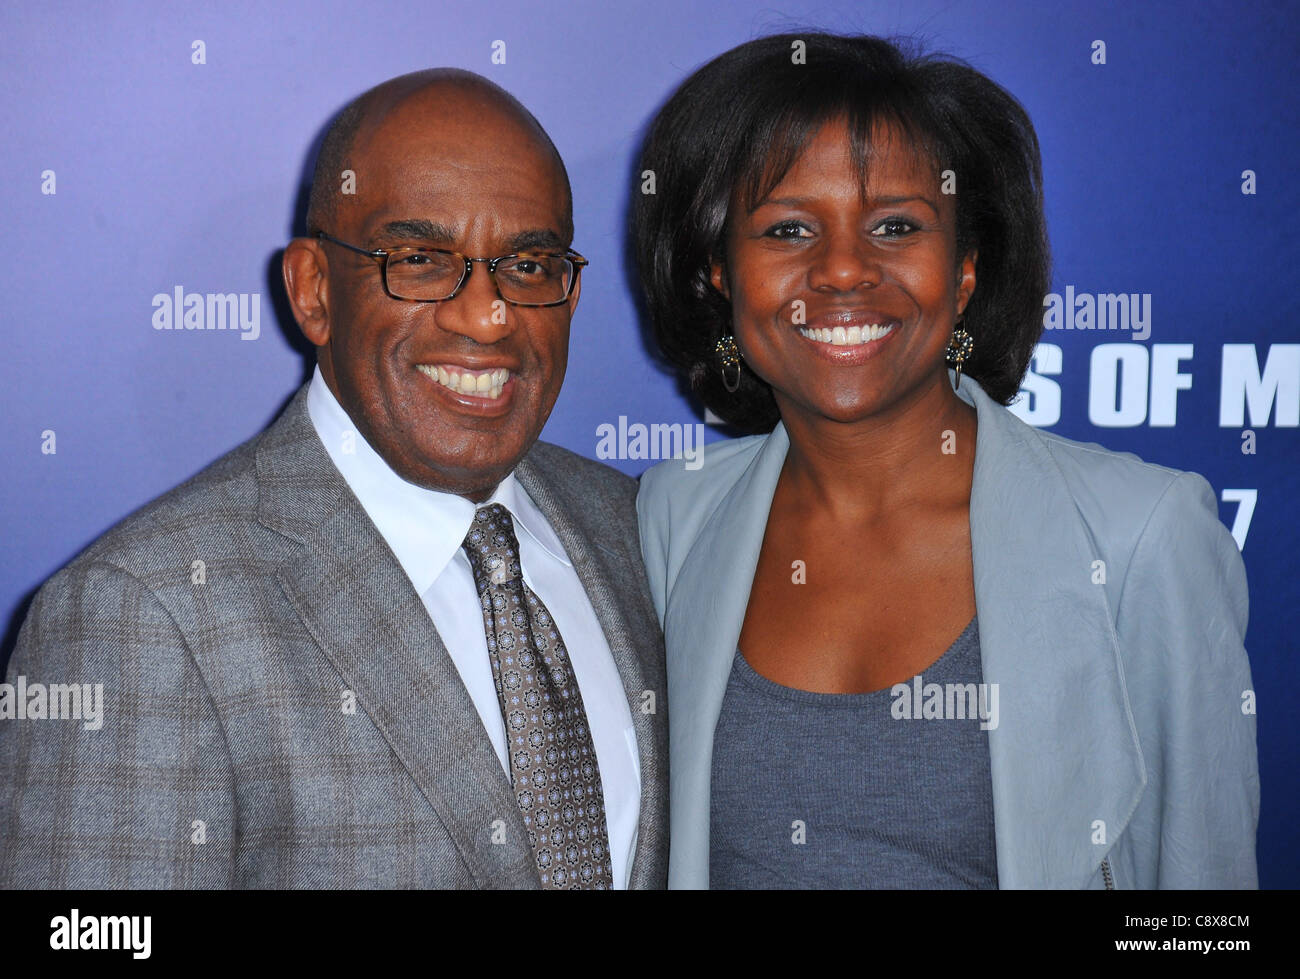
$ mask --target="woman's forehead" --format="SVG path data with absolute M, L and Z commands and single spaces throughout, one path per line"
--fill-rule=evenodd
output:
M 885 117 L 858 122 L 842 114 L 812 125 L 789 126 L 775 136 L 765 152 L 758 146 L 739 175 L 732 199 L 750 211 L 793 179 L 815 175 L 816 171 L 848 164 L 852 166 L 864 196 L 871 185 L 886 177 L 889 182 L 933 184 L 939 177 L 938 161 L 932 156 L 927 140 L 918 137 L 916 128 Z

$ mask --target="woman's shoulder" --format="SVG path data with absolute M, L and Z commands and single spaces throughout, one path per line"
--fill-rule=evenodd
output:
M 652 467 L 641 475 L 637 497 L 637 508 L 643 540 L 670 536 L 678 543 L 694 539 L 722 501 L 750 469 L 773 434 L 719 440 L 706 445 L 702 455 L 693 460 L 669 459 Z
M 1216 497 L 1208 481 L 1197 473 L 1145 461 L 1133 452 L 1112 450 L 1094 442 L 1079 441 L 1029 424 L 1010 408 L 992 400 L 977 383 L 959 396 L 978 409 L 979 425 L 976 467 L 977 483 L 985 487 L 984 501 L 1003 507 L 1010 497 L 1023 512 L 1019 519 L 1068 520 L 1069 515 L 1056 509 L 1066 498 L 1098 548 L 1117 556 L 1131 553 L 1141 537 L 1179 525 L 1221 549 L 1225 538 L 1232 539 L 1219 519 Z
M 1181 574 L 1190 570 L 1179 563 L 1212 564 L 1239 578 L 1241 559 L 1236 542 L 1219 517 L 1217 497 L 1209 482 L 1197 473 L 1145 461 L 1132 452 L 1111 450 L 1095 443 L 1077 441 L 1037 429 L 1031 429 L 1065 484 L 1078 515 L 1099 553 L 1123 583 L 1125 571 L 1138 563 L 1163 566 L 1168 573 Z
M 1157 506 L 1179 510 L 1208 508 L 1218 517 L 1214 493 L 1208 481 L 1198 473 L 1146 461 L 1132 452 L 1109 449 L 1097 443 L 1078 441 L 1039 429 L 1032 429 L 1069 488 L 1083 517 L 1096 516 L 1100 521 L 1113 522 L 1127 512 L 1145 520 Z
M 647 469 L 641 476 L 641 487 L 637 496 L 651 502 L 670 501 L 675 498 L 695 509 L 708 499 L 727 494 L 753 462 L 772 434 L 765 436 L 747 436 L 740 438 L 726 438 L 707 444 L 700 457 L 693 459 L 667 459 Z

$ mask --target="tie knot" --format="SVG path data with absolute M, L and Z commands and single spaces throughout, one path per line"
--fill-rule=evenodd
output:
M 473 520 L 462 545 L 470 561 L 477 588 L 481 595 L 491 585 L 501 586 L 521 576 L 518 546 L 510 513 L 503 505 L 494 503 L 476 510 Z

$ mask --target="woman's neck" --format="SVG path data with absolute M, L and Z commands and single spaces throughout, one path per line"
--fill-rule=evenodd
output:
M 790 445 L 780 479 L 786 498 L 828 514 L 835 519 L 857 523 L 886 521 L 899 512 L 935 506 L 945 507 L 969 500 L 975 451 L 976 411 L 953 392 L 946 370 L 930 382 L 880 413 L 847 424 L 779 402 Z

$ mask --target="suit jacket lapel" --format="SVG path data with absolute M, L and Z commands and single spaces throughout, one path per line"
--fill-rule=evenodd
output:
M 667 801 L 660 775 L 668 757 L 662 723 L 655 723 L 655 715 L 642 710 L 644 692 L 652 690 L 657 700 L 663 700 L 662 678 L 656 678 L 643 659 L 644 650 L 658 645 L 653 611 L 647 608 L 636 631 L 629 623 L 626 612 L 632 593 L 621 593 L 612 582 L 628 589 L 641 589 L 638 575 L 628 571 L 641 563 L 640 553 L 615 552 L 601 543 L 602 532 L 572 499 L 566 499 L 545 470 L 526 457 L 516 468 L 516 477 L 556 532 L 590 600 L 622 680 L 634 723 L 641 776 L 641 802 L 638 820 L 638 840 L 628 883 L 634 888 L 663 887 L 662 870 L 655 867 L 656 856 L 666 844 L 661 827 L 666 817 Z M 667 705 L 656 705 L 656 711 L 664 711 Z
M 395 557 L 321 446 L 307 412 L 305 385 L 258 444 L 259 521 L 303 545 L 299 556 L 276 571 L 279 582 L 308 629 L 452 835 L 475 882 L 484 887 L 539 887 L 540 883 L 514 794 L 474 705 L 423 604 Z M 496 821 L 505 822 L 505 843 L 492 843 Z
M 779 424 L 702 529 L 668 595 L 664 628 L 668 659 L 670 718 L 670 798 L 682 801 L 673 805 L 669 871 L 671 887 L 695 889 L 708 887 L 710 795 L 714 733 L 743 623 L 772 500 L 788 446 L 785 430 Z
M 1133 814 L 1147 777 L 1123 682 L 1121 658 L 1105 588 L 1093 583 L 1094 563 L 1103 557 L 1079 514 L 1068 485 L 1039 434 L 989 398 L 976 383 L 962 383 L 959 394 L 978 409 L 977 449 L 970 513 L 975 585 L 984 682 L 999 684 L 999 724 L 989 732 L 999 879 L 1001 888 L 1085 887 Z

